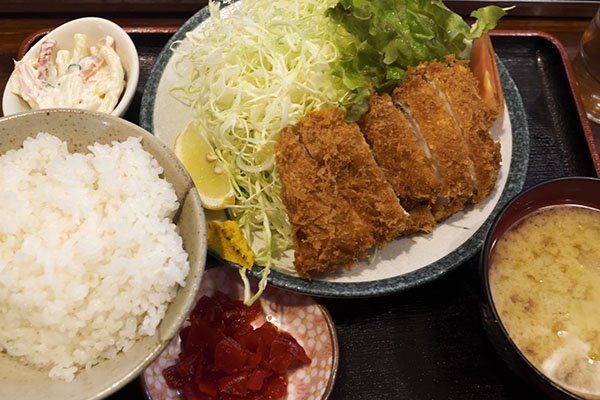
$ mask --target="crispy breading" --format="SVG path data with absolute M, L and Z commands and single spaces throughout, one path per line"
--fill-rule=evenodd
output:
M 479 93 L 477 80 L 463 62 L 455 62 L 450 58 L 445 63 L 435 62 L 429 63 L 425 69 L 425 76 L 437 86 L 445 97 L 466 139 L 475 173 L 475 192 L 472 201 L 478 203 L 484 200 L 494 188 L 497 178 L 501 159 L 499 143 L 494 142 L 491 136 L 488 132 L 491 127 L 496 116 L 496 112 L 488 104 L 481 100 Z
M 430 233 L 433 229 L 437 221 L 432 213 L 432 206 L 429 204 L 422 204 L 416 206 L 409 210 L 409 217 L 406 230 L 403 233 L 406 235 L 416 233 Z
M 277 170 L 281 178 L 284 201 L 292 227 L 292 236 L 295 253 L 295 266 L 299 273 L 308 277 L 351 266 L 374 246 L 382 246 L 402 234 L 431 231 L 436 222 L 461 210 L 469 203 L 482 201 L 494 187 L 500 166 L 499 144 L 495 143 L 488 131 L 495 117 L 493 111 L 479 98 L 476 80 L 464 64 L 448 58 L 445 63 L 435 62 L 409 69 L 407 79 L 398 85 L 391 96 L 372 93 L 369 110 L 358 124 L 345 122 L 343 114 L 339 109 L 320 110 L 304 116 L 294 129 L 285 128 L 276 147 Z
M 366 255 L 368 250 L 375 244 L 371 226 L 354 209 L 351 203 L 339 195 L 336 183 L 323 166 L 319 166 L 309 155 L 304 147 L 298 140 L 298 136 L 289 129 L 285 127 L 276 146 L 276 160 L 277 170 L 281 178 L 283 198 L 292 228 L 292 237 L 295 254 L 295 266 L 299 274 L 307 276 L 330 272 L 339 268 L 353 265 L 357 259 Z
M 469 149 L 461 131 L 445 103 L 434 86 L 424 79 L 422 67 L 409 69 L 408 78 L 397 86 L 393 93 L 394 102 L 407 114 L 409 119 L 414 119 L 417 128 L 427 143 L 433 157 L 433 161 L 443 180 L 439 200 L 433 207 L 433 213 L 437 221 L 445 218 L 463 209 L 473 196 L 474 190 L 473 173 L 474 167 L 469 155 Z
M 314 111 L 307 115 L 298 123 L 296 131 L 311 157 L 316 161 L 337 184 L 338 191 L 371 226 L 378 246 L 387 244 L 405 230 L 408 215 L 403 208 L 391 186 L 386 180 L 382 171 L 376 163 L 369 147 L 357 124 L 344 122 L 344 112 L 335 108 Z
M 414 232 L 430 232 L 435 222 L 429 206 L 435 203 L 440 193 L 440 178 L 434 169 L 427 145 L 410 126 L 404 114 L 395 107 L 390 96 L 386 94 L 379 95 L 373 92 L 370 98 L 369 111 L 365 113 L 359 122 L 362 131 L 374 154 L 376 160 L 400 201 L 401 205 L 409 212 L 409 218 L 407 231 Z

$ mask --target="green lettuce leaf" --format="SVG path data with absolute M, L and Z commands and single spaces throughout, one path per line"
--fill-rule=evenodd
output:
M 333 70 L 333 74 L 342 78 L 344 85 L 355 93 L 358 88 L 370 85 L 379 92 L 391 90 L 397 83 L 405 77 L 407 68 L 426 61 L 441 60 L 447 55 L 452 54 L 461 60 L 469 57 L 473 40 L 494 28 L 499 18 L 506 14 L 505 10 L 496 6 L 488 6 L 475 11 L 470 14 L 476 20 L 470 27 L 461 16 L 448 9 L 441 0 L 341 0 L 327 11 L 329 17 L 344 28 L 350 35 L 351 39 L 346 35 L 342 35 L 345 41 L 341 46 L 342 55 Z M 356 102 L 369 100 L 363 93 L 354 97 Z M 365 109 L 364 105 L 357 104 L 356 108 Z

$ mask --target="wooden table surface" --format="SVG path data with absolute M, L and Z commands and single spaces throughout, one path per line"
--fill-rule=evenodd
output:
M 68 20 L 87 15 L 73 13 L 66 16 L 60 16 L 56 13 L 52 14 L 34 14 L 26 17 L 22 14 L 12 14 L 0 13 L 0 91 L 3 91 L 7 80 L 13 69 L 13 61 L 22 42 L 30 34 L 40 29 L 56 26 Z M 571 60 L 576 53 L 581 35 L 589 22 L 589 18 L 506 17 L 500 21 L 498 28 L 512 30 L 532 30 L 545 31 L 558 39 L 566 49 Z M 132 17 L 131 14 L 123 15 L 106 14 L 100 15 L 108 18 L 123 26 L 180 26 L 192 13 L 167 13 L 160 16 L 151 14 Z M 468 272 L 463 271 L 453 277 L 450 284 L 438 283 L 429 286 L 429 291 L 439 291 L 439 306 L 443 309 L 443 296 L 452 296 L 455 292 L 465 288 L 461 286 L 473 284 L 472 280 L 462 281 L 463 276 L 470 276 Z M 428 398 L 434 399 L 478 399 L 458 390 L 447 392 L 442 388 L 432 387 Z M 362 311 L 370 312 L 383 318 L 391 315 L 385 301 L 377 301 L 372 304 L 364 303 L 370 309 Z M 141 397 L 139 387 L 131 384 L 110 399 L 135 399 Z M 337 308 L 338 323 L 342 326 L 351 324 L 354 310 L 348 310 L 346 314 L 340 311 L 344 308 L 341 302 L 334 301 L 333 305 Z M 520 389 L 513 388 L 513 379 L 502 369 L 500 380 L 507 383 L 505 393 L 520 393 L 530 399 L 535 397 Z M 596 147 L 600 149 L 600 126 L 592 124 Z M 357 398 L 339 389 L 333 398 L 353 399 Z M 361 378 L 340 370 L 345 381 Z M 394 398 L 390 393 L 387 397 L 374 395 L 373 399 Z M 412 398 L 419 399 L 424 398 L 415 391 Z M 423 292 L 412 292 L 412 296 L 418 298 Z M 496 398 L 509 399 L 508 395 L 499 394 Z M 441 365 L 453 360 L 436 360 Z M 392 341 L 396 339 L 391 336 L 380 340 Z M 354 343 L 355 346 L 368 346 L 368 343 Z M 456 388 L 459 381 L 466 377 L 456 377 Z M 486 392 L 487 388 L 479 388 L 480 393 Z M 369 323 L 367 318 L 360 323 Z M 475 379 L 471 382 L 467 379 L 467 383 L 480 381 Z M 473 326 L 466 329 L 480 329 Z M 369 373 L 367 365 L 364 372 Z M 431 384 L 423 381 L 424 385 Z M 415 314 L 420 310 L 413 310 Z M 410 324 L 410 318 L 406 319 Z

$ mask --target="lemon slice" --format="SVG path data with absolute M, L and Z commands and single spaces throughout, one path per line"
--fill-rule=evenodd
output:
M 193 121 L 187 125 L 183 131 L 178 134 L 174 146 L 174 151 L 177 157 L 181 160 L 191 177 L 198 191 L 204 207 L 208 209 L 219 210 L 224 208 L 229 205 L 233 204 L 235 200 L 234 191 L 227 172 L 222 164 L 218 161 L 210 144 L 200 132 L 198 124 Z

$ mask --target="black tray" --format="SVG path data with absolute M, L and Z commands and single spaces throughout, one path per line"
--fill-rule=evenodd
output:
M 331 399 L 383 400 L 414 399 L 451 400 L 486 399 L 544 399 L 542 395 L 509 371 L 485 337 L 479 314 L 480 288 L 477 272 L 477 257 L 473 257 L 458 268 L 436 281 L 400 294 L 368 299 L 320 299 L 330 312 L 337 327 L 340 351 L 339 369 Z M 565 176 L 595 176 L 600 169 L 600 162 L 590 130 L 576 95 L 565 51 L 555 39 L 541 32 L 500 32 L 493 34 L 493 43 L 497 54 L 508 70 L 520 91 L 526 112 L 530 135 L 530 157 L 525 189 L 547 179 Z M 127 28 L 138 48 L 142 70 L 135 100 L 125 118 L 137 123 L 142 90 L 156 56 L 176 29 L 170 28 Z M 144 392 L 137 379 L 109 399 L 114 400 L 144 399 Z M 40 36 L 43 32 L 33 35 L 25 42 L 21 54 Z

